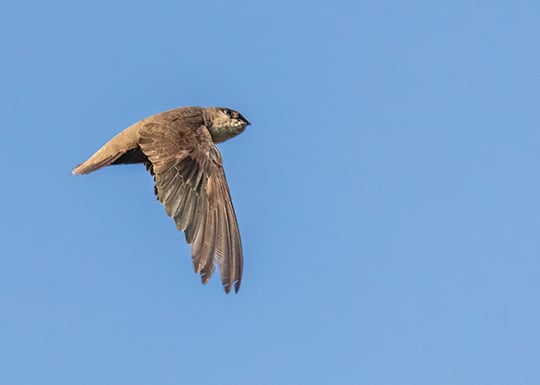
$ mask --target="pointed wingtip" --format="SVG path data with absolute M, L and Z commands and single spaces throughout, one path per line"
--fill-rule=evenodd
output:
M 230 294 L 232 288 L 234 287 L 234 292 L 236 295 L 239 291 L 240 287 L 240 281 L 236 281 L 232 284 L 225 284 L 224 283 L 223 288 L 226 294 Z
M 84 174 L 84 171 L 81 166 L 85 163 L 83 163 L 78 165 L 72 170 L 72 174 L 75 175 L 79 175 Z

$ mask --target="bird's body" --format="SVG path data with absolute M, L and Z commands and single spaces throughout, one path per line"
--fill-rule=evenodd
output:
M 242 274 L 242 249 L 239 231 L 222 164 L 221 155 L 215 144 L 235 136 L 244 131 L 249 122 L 238 112 L 225 108 L 184 107 L 163 112 L 144 119 L 130 126 L 113 138 L 88 159 L 73 170 L 73 174 L 86 174 L 105 166 L 118 164 L 143 163 L 155 178 L 155 194 L 165 207 L 168 215 L 173 218 L 178 229 L 185 232 L 187 242 L 192 244 L 192 255 L 195 271 L 201 274 L 203 283 L 207 282 L 213 273 L 215 262 L 219 265 L 221 278 L 225 291 L 230 292 L 232 285 L 238 292 Z

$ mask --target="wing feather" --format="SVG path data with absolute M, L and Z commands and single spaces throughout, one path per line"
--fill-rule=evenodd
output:
M 140 132 L 140 148 L 151 164 L 155 177 L 155 189 L 159 200 L 163 204 L 168 215 L 173 218 L 178 229 L 185 232 L 186 241 L 192 245 L 191 251 L 195 272 L 200 274 L 203 283 L 207 283 L 214 271 L 216 263 L 219 267 L 221 280 L 225 291 L 229 293 L 233 285 L 236 293 L 239 289 L 242 271 L 242 247 L 237 222 L 221 161 L 221 156 L 208 131 L 204 125 L 172 128 L 168 125 L 149 123 Z

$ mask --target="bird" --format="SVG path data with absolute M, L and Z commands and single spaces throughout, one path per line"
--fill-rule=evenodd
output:
M 138 163 L 142 163 L 154 178 L 154 193 L 176 225 L 177 229 L 184 232 L 186 242 L 191 245 L 191 254 L 195 272 L 200 274 L 203 285 L 208 282 L 218 264 L 222 286 L 227 294 L 234 288 L 235 293 L 239 291 L 243 269 L 243 254 L 240 233 L 222 163 L 222 157 L 216 145 L 243 132 L 251 123 L 236 110 L 223 107 L 200 107 L 193 106 L 171 109 L 140 120 L 120 132 L 85 161 L 74 168 L 72 174 L 77 175 L 87 174 L 106 166 Z

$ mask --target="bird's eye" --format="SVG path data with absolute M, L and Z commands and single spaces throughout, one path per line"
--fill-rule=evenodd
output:
M 228 117 L 232 117 L 232 111 L 229 109 L 224 109 L 222 110 Z

